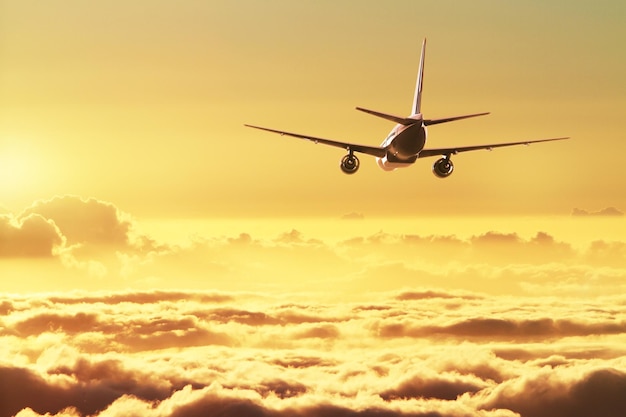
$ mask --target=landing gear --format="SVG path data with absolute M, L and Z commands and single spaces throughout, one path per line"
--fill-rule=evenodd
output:
M 353 151 L 349 150 L 349 154 L 344 156 L 341 161 L 340 167 L 343 172 L 347 174 L 351 174 L 355 173 L 358 169 L 360 164 L 359 160 L 353 153 Z
M 446 178 L 452 173 L 454 169 L 454 165 L 450 159 L 449 154 L 438 160 L 433 164 L 432 169 L 434 175 L 440 178 Z

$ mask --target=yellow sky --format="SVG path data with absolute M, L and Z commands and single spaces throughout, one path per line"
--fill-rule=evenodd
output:
M 409 1 L 381 2 L 193 1 L 177 4 L 165 1 L 46 3 L 2 0 L 0 12 L 0 204 L 15 212 L 39 198 L 70 194 L 110 200 L 137 216 L 155 217 L 254 216 L 339 216 L 352 210 L 370 215 L 497 214 L 567 213 L 573 208 L 626 207 L 626 197 L 621 190 L 626 172 L 621 156 L 626 150 L 624 112 L 626 102 L 623 75 L 626 71 L 624 5 L 619 1 L 585 2 L 475 2 L 471 4 Z M 400 114 L 409 112 L 421 38 L 428 37 L 423 111 L 431 118 L 490 110 L 491 116 L 430 128 L 429 146 L 483 143 L 571 135 L 570 142 L 458 155 L 454 175 L 441 182 L 429 172 L 433 160 L 420 161 L 411 168 L 386 174 L 366 155 L 357 176 L 342 175 L 337 166 L 343 151 L 245 129 L 243 122 L 378 146 L 393 125 L 352 110 L 357 105 Z
M 206 414 L 320 417 L 380 415 L 391 416 L 569 417 L 626 415 L 626 226 L 625 164 L 626 98 L 626 4 L 622 1 L 433 1 L 149 0 L 67 1 L 0 0 L 0 417 L 177 416 Z M 431 174 L 432 158 L 392 173 L 379 170 L 372 157 L 363 156 L 358 174 L 342 175 L 338 165 L 344 151 L 242 127 L 246 123 L 378 146 L 393 124 L 353 110 L 356 105 L 405 116 L 411 105 L 421 40 L 428 37 L 422 111 L 431 118 L 490 111 L 490 116 L 431 127 L 428 146 L 437 147 L 572 136 L 571 141 L 456 155 L 454 175 L 442 181 Z

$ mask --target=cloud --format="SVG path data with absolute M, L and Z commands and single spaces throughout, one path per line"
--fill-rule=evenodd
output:
M 364 214 L 363 213 L 355 212 L 351 212 L 343 215 L 341 217 L 342 220 L 361 220 L 365 218 Z
M 232 295 L 214 292 L 173 291 L 151 290 L 153 291 L 131 292 L 76 292 L 66 295 L 52 295 L 47 299 L 54 303 L 65 304 L 96 303 L 111 304 L 127 303 L 140 304 L 147 304 L 182 301 L 190 301 L 202 303 L 220 303 L 230 301 L 234 301 Z
M 172 250 L 169 246 L 159 243 L 148 236 L 138 233 L 130 216 L 122 212 L 112 204 L 94 199 L 84 199 L 74 196 L 64 196 L 37 201 L 17 216 L 7 215 L 0 215 L 0 259 L 40 258 L 58 262 L 56 266 L 52 263 L 12 264 L 0 264 L 0 269 L 9 269 L 10 276 L 23 274 L 23 270 L 29 270 L 33 274 L 50 274 L 50 269 L 56 269 L 57 275 L 71 276 L 66 270 L 75 270 L 76 281 L 70 284 L 82 289 L 88 281 L 81 279 L 85 276 L 97 278 L 120 276 L 119 258 L 130 257 L 141 257 L 141 259 Z M 58 289 L 57 280 L 49 279 L 43 289 Z M 20 286 L 20 278 L 10 279 L 13 286 Z M 69 283 L 66 277 L 62 282 Z M 3 276 L 9 275 L 2 271 Z
M 162 416 L 204 415 L 209 408 L 225 415 L 294 416 L 463 416 L 496 417 L 564 415 L 592 409 L 609 416 L 612 409 L 623 411 L 623 401 L 612 387 L 624 391 L 626 316 L 626 242 L 598 240 L 582 247 L 540 231 L 529 237 L 492 230 L 470 236 L 378 233 L 332 242 L 291 229 L 274 237 L 258 237 L 247 231 L 231 237 L 195 237 L 185 244 L 166 245 L 138 232 L 132 219 L 110 203 L 65 196 L 36 203 L 17 218 L 1 216 L 2 239 L 14 250 L 2 262 L 1 277 L 20 277 L 24 282 L 43 281 L 57 293 L 0 294 L 0 405 L 0 415 L 62 415 L 103 417 L 123 415 Z M 36 256 L 47 262 L 36 274 L 15 273 L 13 267 L 26 249 L 35 251 L 19 264 L 30 268 Z M 102 266 L 102 274 L 87 275 L 87 265 Z M 63 292 L 55 288 L 62 282 L 73 290 Z M 593 403 L 598 397 L 615 408 Z M 79 290 L 90 285 L 98 291 Z M 129 288 L 111 292 L 105 288 Z
M 626 268 L 626 242 L 616 241 L 611 242 L 609 241 L 598 240 L 592 242 L 584 254 L 586 261 L 593 265 L 600 266 L 613 266 Z
M 620 416 L 626 414 L 626 373 L 611 368 L 590 370 L 581 375 L 573 375 L 568 372 L 541 370 L 528 377 L 523 377 L 507 382 L 488 395 L 483 407 L 507 408 L 519 413 L 523 416 L 534 417 L 583 417 L 592 415 L 597 416 Z
M 18 221 L 33 215 L 41 216 L 56 226 L 75 256 L 96 256 L 104 250 L 120 250 L 132 253 L 145 253 L 167 249 L 167 246 L 158 243 L 148 236 L 137 233 L 134 222 L 130 216 L 119 209 L 113 204 L 92 198 L 85 199 L 70 195 L 65 195 L 46 200 L 37 201 L 27 208 L 17 217 Z
M 34 276 L 56 276 L 64 279 L 39 279 L 40 290 L 72 289 L 155 288 L 169 289 L 173 288 L 265 291 L 270 289 L 295 292 L 317 288 L 319 293 L 330 287 L 355 296 L 372 291 L 393 291 L 402 288 L 446 288 L 488 293 L 531 294 L 557 291 L 565 296 L 586 293 L 618 292 L 626 289 L 622 279 L 626 276 L 626 246 L 625 242 L 597 240 L 586 247 L 575 246 L 541 230 L 531 237 L 491 230 L 464 238 L 453 235 L 392 234 L 383 231 L 370 235 L 353 237 L 337 242 L 306 235 L 295 228 L 272 237 L 259 238 L 245 231 L 236 236 L 195 237 L 187 242 L 174 245 L 159 242 L 150 236 L 139 233 L 134 221 L 113 204 L 95 199 L 84 199 L 74 196 L 64 196 L 36 202 L 16 218 L 2 217 L 4 233 L 0 239 L 4 259 L 34 256 L 51 260 L 59 264 L 22 263 L 19 270 L 14 264 L 0 263 L 1 275 L 15 277 L 27 270 Z M 28 283 L 11 277 L 9 289 L 24 290 Z M 462 301 L 450 299 L 449 307 Z
M 472 375 L 461 375 L 457 373 L 434 373 L 427 371 L 420 371 L 419 373 L 403 380 L 395 387 L 379 394 L 384 400 L 389 401 L 396 399 L 425 398 L 439 399 L 451 401 L 466 393 L 473 394 L 489 386 L 489 384 L 479 378 Z
M 471 300 L 476 299 L 481 297 L 472 294 L 458 295 L 452 294 L 448 292 L 441 291 L 425 290 L 419 291 L 405 291 L 400 293 L 396 298 L 399 300 L 419 300 L 436 298 L 451 299 L 456 299 L 458 298 Z
M 0 258 L 12 258 L 16 257 L 35 258 L 48 258 L 54 256 L 63 246 L 65 242 L 64 237 L 54 223 L 37 214 L 30 214 L 15 221 L 11 216 L 4 216 L 0 215 Z
M 35 214 L 51 220 L 57 225 L 67 239 L 69 244 L 82 243 L 91 243 L 123 246 L 128 243 L 129 235 L 132 225 L 130 219 L 125 216 L 112 204 L 103 202 L 92 198 L 86 199 L 68 195 L 35 202 L 32 206 L 23 211 L 19 218 Z
M 603 322 L 587 323 L 574 321 L 566 319 L 554 320 L 550 318 L 528 319 L 516 319 L 480 317 L 476 318 L 469 318 L 447 325 L 422 325 L 410 322 L 386 324 L 377 329 L 378 335 L 384 338 L 405 337 L 428 338 L 444 336 L 463 338 L 486 338 L 498 340 L 518 341 L 529 340 L 548 340 L 576 336 L 583 336 L 626 333 L 626 321 L 618 321 L 608 320 Z
M 573 208 L 571 215 L 574 216 L 607 216 L 611 217 L 618 216 L 622 216 L 625 214 L 618 209 L 614 207 L 608 207 L 601 210 L 594 212 L 590 212 L 586 210 L 577 208 Z
M 622 411 L 626 354 L 622 341 L 626 330 L 626 297 L 618 295 L 595 299 L 558 300 L 553 298 L 496 296 L 436 288 L 417 288 L 369 295 L 360 301 L 321 300 L 313 294 L 247 292 L 179 291 L 74 292 L 69 294 L 0 295 L 3 312 L 0 322 L 0 398 L 0 417 L 15 415 L 61 415 L 105 417 L 122 415 L 167 416 L 204 415 L 208 409 L 228 415 L 295 416 L 469 416 L 496 417 L 565 415 L 575 409 L 609 411 L 593 402 L 598 397 Z

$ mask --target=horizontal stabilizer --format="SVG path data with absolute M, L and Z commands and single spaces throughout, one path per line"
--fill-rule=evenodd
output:
M 421 121 L 421 119 L 417 119 L 401 117 L 366 109 L 360 107 L 356 107 L 357 110 L 388 120 L 392 121 L 399 124 L 406 125 L 411 125 L 417 123 Z
M 444 123 L 459 120 L 486 115 L 490 114 L 489 112 L 485 112 L 483 113 L 474 114 L 468 115 L 458 116 L 446 118 L 436 119 L 432 119 L 424 120 L 424 125 L 427 126 Z

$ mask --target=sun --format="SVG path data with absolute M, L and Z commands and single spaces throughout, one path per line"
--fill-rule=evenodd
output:
M 33 155 L 28 151 L 27 147 L 21 144 L 17 140 L 4 138 L 0 140 L 0 201 L 10 198 L 12 193 L 20 193 L 31 187 L 33 182 L 35 172 L 37 168 Z

